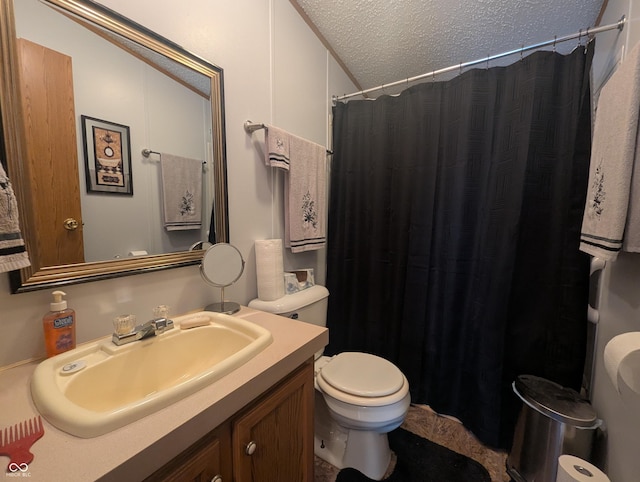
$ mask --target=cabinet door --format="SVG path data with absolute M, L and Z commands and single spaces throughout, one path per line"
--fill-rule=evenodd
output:
M 314 397 L 313 374 L 313 362 L 305 364 L 263 398 L 259 400 L 233 423 L 232 441 L 235 482 L 274 482 L 278 481 L 313 482 L 313 407 Z
M 229 425 L 225 424 L 205 436 L 146 479 L 144 482 L 231 482 L 231 462 Z

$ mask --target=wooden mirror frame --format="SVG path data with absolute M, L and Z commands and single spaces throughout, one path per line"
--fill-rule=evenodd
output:
M 64 285 L 92 281 L 198 264 L 204 254 L 203 250 L 185 251 L 165 254 L 59 266 L 42 267 L 29 250 L 37 231 L 31 211 L 29 192 L 22 186 L 29 186 L 22 163 L 25 148 L 22 127 L 22 113 L 19 107 L 16 37 L 13 0 L 0 0 L 0 51 L 1 55 L 0 96 L 2 131 L 4 138 L 4 153 L 7 164 L 9 177 L 13 182 L 20 213 L 21 229 L 31 261 L 31 267 L 11 272 L 10 277 L 12 294 Z M 214 178 L 214 211 L 216 242 L 229 242 L 223 88 L 223 70 L 188 52 L 172 42 L 102 6 L 87 0 L 46 0 L 47 3 L 84 21 L 107 29 L 161 54 L 168 58 L 202 74 L 211 79 L 212 140 L 213 144 L 212 171 Z

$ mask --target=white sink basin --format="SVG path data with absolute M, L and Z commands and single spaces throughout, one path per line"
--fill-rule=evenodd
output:
M 139 419 L 193 393 L 229 373 L 249 360 L 271 343 L 272 339 L 269 331 L 249 321 L 220 313 L 203 312 L 174 318 L 175 328 L 162 334 L 117 347 L 110 339 L 102 339 L 46 360 L 36 366 L 31 383 L 32 397 L 38 410 L 53 425 L 75 436 L 87 438 L 101 435 Z M 181 323 L 189 324 L 195 318 L 206 325 L 182 330 Z

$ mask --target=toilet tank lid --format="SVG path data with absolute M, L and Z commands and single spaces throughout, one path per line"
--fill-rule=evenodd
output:
M 251 308 L 271 313 L 280 314 L 286 313 L 297 310 L 310 305 L 323 299 L 329 297 L 329 291 L 323 286 L 319 285 L 315 285 L 308 288 L 292 294 L 288 294 L 278 299 L 271 301 L 264 301 L 257 298 L 249 302 L 248 306 Z

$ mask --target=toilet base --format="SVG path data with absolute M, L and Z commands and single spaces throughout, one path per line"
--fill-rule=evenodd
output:
M 389 447 L 387 434 L 363 431 L 350 430 L 344 439 L 336 438 L 329 440 L 324 440 L 315 435 L 314 440 L 314 451 L 317 456 L 339 469 L 350 467 L 355 468 L 371 479 L 381 480 L 387 471 L 391 458 L 391 452 Z
M 339 469 L 350 467 L 357 469 L 368 477 L 375 480 L 381 480 L 389 465 L 391 458 L 391 451 L 389 447 L 387 433 L 349 429 L 344 428 L 333 420 L 321 394 L 316 393 L 314 442 L 314 454 Z

